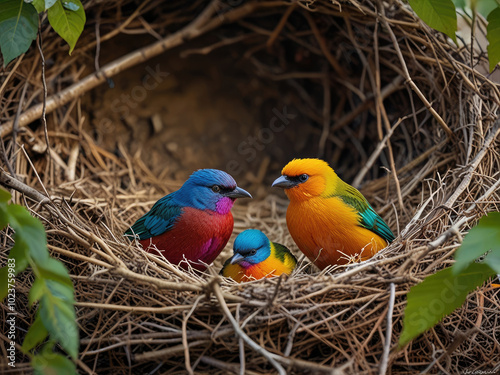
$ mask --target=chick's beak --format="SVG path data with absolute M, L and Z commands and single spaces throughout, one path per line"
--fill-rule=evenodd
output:
M 235 253 L 232 258 L 230 262 L 232 264 L 236 264 L 240 262 L 240 261 L 244 259 L 244 258 L 241 254 L 237 253 Z
M 249 193 L 245 190 L 239 187 L 236 187 L 235 189 L 231 191 L 224 194 L 226 197 L 233 198 L 252 198 L 251 194 Z
M 273 182 L 272 187 L 277 187 L 285 189 L 291 188 L 297 185 L 298 184 L 294 181 L 291 181 L 287 176 L 283 175 L 278 178 Z

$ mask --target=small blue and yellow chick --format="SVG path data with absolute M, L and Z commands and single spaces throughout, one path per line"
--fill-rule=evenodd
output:
M 250 229 L 244 231 L 236 237 L 234 244 L 234 255 L 226 261 L 220 273 L 225 277 L 229 277 L 237 282 L 248 281 L 255 279 L 268 278 L 284 274 L 290 274 L 295 268 L 297 261 L 293 254 L 284 246 L 280 244 L 271 242 L 264 233 L 259 230 L 254 229 Z

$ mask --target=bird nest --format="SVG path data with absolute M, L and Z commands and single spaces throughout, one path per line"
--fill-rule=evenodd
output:
M 79 369 L 80 373 L 269 373 L 276 368 L 291 373 L 404 373 L 491 370 L 500 358 L 498 326 L 499 290 L 486 285 L 470 294 L 463 306 L 400 351 L 397 347 L 408 288 L 451 263 L 462 237 L 481 215 L 500 208 L 499 86 L 485 74 L 486 59 L 483 51 L 456 46 L 423 24 L 403 2 L 337 1 L 113 1 L 85 1 L 87 25 L 72 55 L 45 22 L 42 27 L 41 53 L 35 46 L 1 72 L 2 184 L 12 189 L 14 201 L 26 205 L 46 226 L 50 253 L 65 263 L 74 283 L 80 339 Z M 292 275 L 237 284 L 217 275 L 222 261 L 229 256 L 234 235 L 248 228 L 257 228 L 300 255 L 286 228 L 284 195 L 268 186 L 292 156 L 319 156 L 328 161 L 343 179 L 359 188 L 398 236 L 394 242 L 369 261 L 318 272 L 303 256 Z M 193 169 L 214 166 L 232 173 L 239 184 L 254 194 L 254 199 L 234 206 L 235 232 L 222 256 L 203 274 L 183 270 L 122 237 L 122 233 L 160 197 L 178 188 Z M 17 277 L 18 328 L 23 333 L 35 317 L 26 300 L 33 276 L 28 270 Z M 10 232 L 3 232 L 2 265 L 6 262 Z M 248 152 L 242 145 L 248 136 L 262 137 Z M 29 357 L 19 357 L 17 370 L 25 371 Z M 154 64 L 172 62 L 168 75 Z M 144 87 L 156 80 L 161 90 Z M 139 84 L 130 83 L 135 68 Z

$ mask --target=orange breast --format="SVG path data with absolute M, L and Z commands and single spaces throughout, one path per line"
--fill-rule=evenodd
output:
M 237 264 L 232 265 L 230 264 L 225 267 L 222 276 L 229 277 L 238 282 L 243 282 L 250 281 L 255 279 L 268 278 L 281 275 L 283 273 L 290 274 L 293 269 L 278 260 L 278 259 L 269 257 L 265 260 L 246 269 L 243 267 Z
M 358 216 L 354 209 L 344 203 L 340 198 L 334 197 L 325 199 L 319 197 L 300 202 L 291 202 L 287 211 L 287 226 L 292 237 L 301 251 L 317 266 L 322 270 L 330 265 L 341 264 L 368 259 L 380 250 L 387 246 L 386 241 L 375 233 L 358 225 Z

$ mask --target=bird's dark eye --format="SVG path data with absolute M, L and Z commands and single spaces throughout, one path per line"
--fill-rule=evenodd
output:
M 220 186 L 216 185 L 213 185 L 215 186 L 211 186 L 213 187 L 211 188 L 213 192 L 218 193 L 219 193 L 221 189 Z
M 308 180 L 309 176 L 307 174 L 303 174 L 299 176 L 299 180 L 302 182 L 304 182 Z
M 250 251 L 250 255 L 255 255 L 257 251 L 258 250 L 254 249 Z

